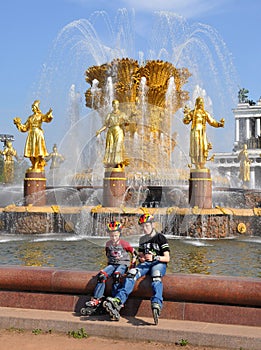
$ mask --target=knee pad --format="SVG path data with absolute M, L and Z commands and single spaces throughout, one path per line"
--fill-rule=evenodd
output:
M 131 268 L 127 273 L 127 278 L 131 278 L 134 279 L 137 274 L 137 269 L 135 268 Z
M 120 283 L 121 275 L 119 272 L 115 272 L 113 275 L 113 283 L 115 284 Z
M 154 271 L 152 275 L 151 274 L 152 280 L 153 282 L 157 282 L 157 281 L 161 282 L 161 274 L 159 270 L 155 270 L 157 271 Z
M 103 283 L 105 283 L 108 278 L 108 276 L 104 271 L 100 271 L 97 277 L 98 282 Z

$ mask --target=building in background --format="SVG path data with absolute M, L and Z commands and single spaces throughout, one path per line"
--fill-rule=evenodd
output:
M 256 188 L 261 188 L 261 98 L 256 102 L 249 100 L 247 96 L 249 90 L 241 89 L 238 94 L 238 103 L 237 107 L 233 109 L 233 112 L 235 120 L 235 126 L 234 147 L 231 153 L 217 153 L 215 156 L 214 168 L 217 168 L 219 174 L 228 179 L 231 188 L 240 186 L 239 178 L 240 168 L 240 162 L 238 158 L 239 154 L 246 144 L 250 163 L 250 179 L 247 187 L 251 189 Z

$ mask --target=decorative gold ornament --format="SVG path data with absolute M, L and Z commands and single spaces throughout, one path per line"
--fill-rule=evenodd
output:
M 237 227 L 237 231 L 242 234 L 246 233 L 246 225 L 243 223 L 239 223 Z
M 65 231 L 69 233 L 74 231 L 74 223 L 70 221 L 67 221 L 64 226 Z

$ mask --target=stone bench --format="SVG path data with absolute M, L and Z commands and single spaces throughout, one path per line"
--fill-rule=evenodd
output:
M 261 326 L 261 279 L 226 276 L 216 276 L 193 274 L 168 274 L 163 278 L 164 288 L 164 305 L 161 318 L 227 324 L 233 324 L 255 326 Z M 49 310 L 56 310 L 72 312 L 76 315 L 93 293 L 96 283 L 96 277 L 97 271 L 62 270 L 53 268 L 2 266 L 0 270 L 0 306 Z M 137 281 L 134 289 L 121 313 L 124 316 L 151 317 L 150 301 L 151 293 L 151 280 L 148 276 Z M 106 295 L 110 295 L 111 279 L 106 283 Z

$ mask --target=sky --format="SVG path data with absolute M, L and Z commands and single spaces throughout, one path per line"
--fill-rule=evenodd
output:
M 260 22 L 261 4 L 260 0 L 168 0 L 118 0 L 114 1 L 102 0 L 6 0 L 0 2 L 0 40 L 1 44 L 0 57 L 1 95 L 0 102 L 0 134 L 11 134 L 15 136 L 15 147 L 20 149 L 25 141 L 25 135 L 18 132 L 13 124 L 13 118 L 19 116 L 24 122 L 31 113 L 31 104 L 37 98 L 36 93 L 39 89 L 43 69 L 50 56 L 50 51 L 57 36 L 65 26 L 74 21 L 81 19 L 88 19 L 94 11 L 106 11 L 112 18 L 119 8 L 124 8 L 135 12 L 137 37 L 146 44 L 146 40 L 143 36 L 146 27 L 150 27 L 152 14 L 158 11 L 165 11 L 175 13 L 183 17 L 190 23 L 200 22 L 212 27 L 217 31 L 223 40 L 231 56 L 236 73 L 236 85 L 238 89 L 243 87 L 249 90 L 249 99 L 256 101 L 261 97 L 260 81 L 261 77 L 260 60 L 261 56 L 260 33 Z M 56 132 L 60 126 L 56 123 L 47 127 L 49 147 L 50 152 L 53 143 L 59 142 L 60 135 Z M 40 100 L 43 113 L 53 106 L 47 105 L 49 100 Z M 52 91 L 54 100 L 56 96 L 62 106 L 67 102 L 60 99 L 58 91 Z M 231 103 L 230 110 L 236 106 Z M 60 112 L 54 110 L 54 116 Z M 232 119 L 232 111 L 230 116 L 224 116 Z M 229 137 L 233 137 L 231 129 Z M 239 91 L 234 91 L 235 96 Z

